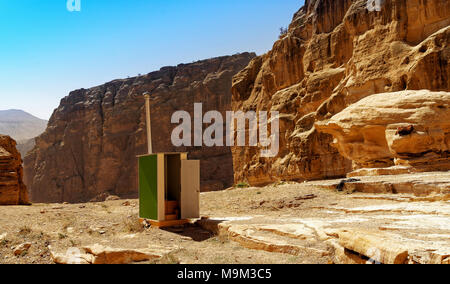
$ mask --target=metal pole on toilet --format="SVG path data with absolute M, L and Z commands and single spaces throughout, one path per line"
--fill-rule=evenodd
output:
M 147 137 L 148 153 L 149 155 L 153 154 L 152 143 L 151 121 L 151 117 L 150 98 L 150 94 L 149 92 L 145 92 L 144 94 L 146 111 L 146 119 L 147 133 Z

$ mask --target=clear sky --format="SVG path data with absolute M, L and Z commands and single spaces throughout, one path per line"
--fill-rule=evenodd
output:
M 67 0 L 0 0 L 0 109 L 22 109 L 44 119 L 48 119 L 60 100 L 72 90 L 80 88 L 88 88 L 116 79 L 139 74 L 145 74 L 165 66 L 191 62 L 202 59 L 248 51 L 252 51 L 261 54 L 266 52 L 271 48 L 279 33 L 279 28 L 289 24 L 293 15 L 303 4 L 304 0 L 118 0 L 81 0 L 81 12 L 71 12 L 67 10 Z

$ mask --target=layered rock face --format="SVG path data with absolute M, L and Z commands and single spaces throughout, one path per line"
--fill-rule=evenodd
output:
M 0 135 L 0 205 L 28 205 L 29 203 L 27 189 L 23 182 L 23 177 L 22 160 L 20 154 L 16 148 L 16 142 L 8 136 Z
M 307 0 L 304 7 L 296 13 L 287 33 L 278 40 L 270 52 L 255 59 L 233 79 L 233 109 L 246 111 L 253 110 L 280 111 L 280 152 L 276 158 L 260 158 L 260 151 L 256 148 L 232 148 L 236 180 L 246 180 L 255 185 L 281 180 L 294 180 L 317 179 L 343 176 L 352 169 L 352 163 L 331 146 L 334 138 L 327 133 L 318 132 L 314 124 L 329 119 L 349 106 L 370 95 L 410 90 L 450 91 L 450 55 L 450 2 L 446 0 L 423 1 L 417 0 Z M 400 120 L 389 124 L 405 122 Z
M 317 123 L 316 128 L 320 131 L 331 134 L 336 138 L 335 145 L 343 155 L 353 161 L 355 170 L 366 168 L 385 168 L 393 166 L 401 166 L 418 171 L 450 170 L 450 92 L 431 92 L 423 89 L 422 91 L 405 91 L 390 93 L 383 93 L 370 96 L 352 105 L 326 121 Z
M 231 87 L 232 77 L 246 66 L 256 54 L 245 53 L 232 56 L 216 58 L 195 63 L 163 68 L 159 71 L 139 77 L 113 81 L 101 86 L 71 92 L 69 96 L 63 99 L 51 118 L 46 132 L 36 139 L 36 147 L 25 159 L 25 169 L 26 183 L 31 189 L 32 200 L 38 202 L 81 202 L 88 201 L 98 196 L 117 195 L 121 197 L 137 197 L 137 162 L 136 155 L 147 153 L 144 100 L 142 94 L 147 91 L 152 93 L 152 131 L 154 152 L 190 152 L 189 159 L 201 159 L 201 170 L 202 190 L 219 190 L 233 184 L 233 170 L 231 149 L 223 147 L 174 147 L 171 142 L 172 130 L 179 125 L 171 124 L 171 116 L 175 111 L 182 110 L 189 112 L 193 120 L 194 103 L 203 103 L 203 112 L 214 110 L 224 112 L 231 109 Z

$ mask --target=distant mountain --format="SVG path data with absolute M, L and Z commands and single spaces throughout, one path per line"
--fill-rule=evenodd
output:
M 45 131 L 48 121 L 40 119 L 28 113 L 21 110 L 0 110 L 0 133 L 10 136 L 17 141 L 25 140 L 37 137 Z
M 21 110 L 0 110 L 0 134 L 11 136 L 18 144 L 18 149 L 23 156 L 30 150 L 34 147 L 34 138 L 38 136 L 44 132 L 46 128 L 48 121 L 40 119 L 28 113 Z

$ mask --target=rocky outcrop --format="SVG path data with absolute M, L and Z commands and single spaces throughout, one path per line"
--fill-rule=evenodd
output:
M 0 205 L 28 205 L 29 203 L 27 189 L 23 182 L 23 177 L 22 160 L 20 154 L 16 149 L 16 142 L 8 136 L 0 135 Z
M 88 201 L 98 196 L 116 195 L 122 197 L 137 197 L 137 162 L 136 155 L 147 153 L 144 102 L 142 94 L 147 91 L 152 93 L 152 116 L 153 152 L 190 152 L 190 159 L 201 159 L 201 169 L 202 190 L 219 190 L 233 184 L 233 168 L 230 148 L 218 147 L 209 148 L 203 147 L 173 147 L 171 141 L 171 132 L 177 125 L 171 123 L 171 115 L 178 110 L 186 110 L 193 116 L 194 103 L 203 103 L 203 111 L 216 110 L 224 112 L 231 109 L 231 78 L 240 70 L 244 68 L 255 55 L 247 53 L 232 56 L 216 58 L 189 64 L 183 64 L 176 67 L 164 67 L 159 71 L 133 78 L 113 81 L 98 87 L 73 91 L 69 96 L 63 99 L 51 118 L 46 132 L 36 139 L 36 147 L 25 159 L 26 184 L 31 188 L 31 196 L 34 201 L 45 202 L 79 202 Z
M 355 170 L 366 168 L 385 168 L 395 166 L 403 166 L 415 171 L 450 170 L 450 92 L 432 92 L 423 90 L 421 91 L 405 91 L 372 95 L 352 105 L 328 120 L 316 124 L 316 128 L 320 131 L 331 134 L 335 137 L 335 145 L 342 155 L 353 161 Z
M 329 119 L 349 106 L 370 95 L 408 90 L 450 91 L 450 46 L 450 2 L 445 0 L 424 1 L 418 0 L 307 0 L 304 7 L 295 14 L 287 34 L 282 36 L 268 53 L 255 59 L 233 79 L 233 110 L 255 110 L 280 111 L 280 153 L 274 158 L 261 158 L 258 148 L 232 148 L 236 180 L 249 182 L 255 185 L 281 180 L 319 179 L 343 176 L 352 169 L 351 162 L 330 145 L 333 140 L 331 135 L 316 130 L 315 123 Z M 390 124 L 403 122 L 397 121 Z
M 202 212 L 208 216 L 196 222 L 202 228 L 249 249 L 295 255 L 300 263 L 316 263 L 358 264 L 371 263 L 396 264 L 450 264 L 450 208 L 449 204 L 450 192 L 450 172 L 430 172 L 395 176 L 359 177 L 357 184 L 349 183 L 345 185 L 346 194 L 339 193 L 336 188 L 340 181 L 311 181 L 298 184 L 293 182 L 281 183 L 261 188 L 250 188 L 225 192 L 204 194 Z M 298 201 L 294 207 L 287 206 L 279 207 L 280 201 L 288 203 Z M 331 186 L 326 190 L 319 190 L 326 183 Z M 315 198 L 307 198 L 314 192 Z M 241 204 L 238 210 L 236 204 Z
M 158 246 L 154 246 L 143 249 L 132 249 L 112 248 L 97 244 L 80 249 L 74 248 L 68 249 L 66 253 L 60 253 L 54 252 L 50 246 L 51 259 L 57 264 L 127 264 L 160 259 L 175 249 Z
M 401 195 L 410 194 L 414 196 L 413 198 L 403 198 L 410 201 L 443 201 L 450 200 L 450 171 L 444 172 L 424 172 L 418 173 L 412 172 L 410 168 L 404 167 L 396 168 L 405 170 L 394 173 L 391 172 L 392 168 L 367 169 L 368 173 L 363 170 L 362 174 L 355 178 L 331 180 L 310 181 L 311 186 L 316 186 L 321 189 L 343 192 L 350 194 L 357 192 L 369 194 L 399 194 Z M 375 172 L 371 175 L 371 170 Z

